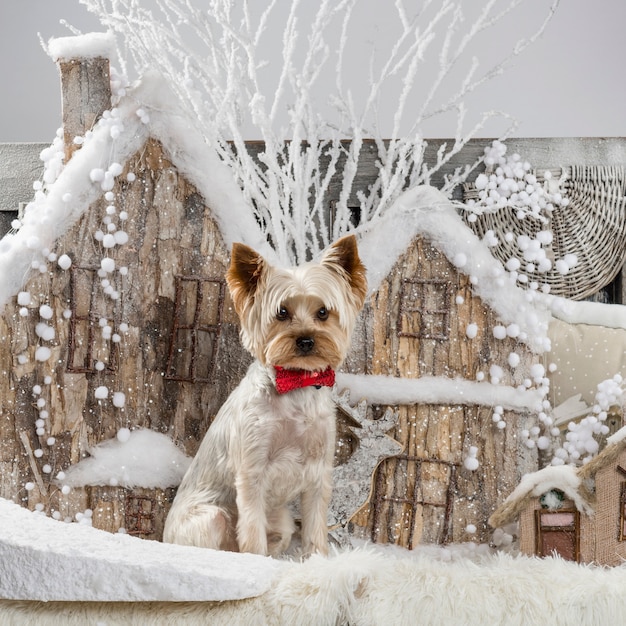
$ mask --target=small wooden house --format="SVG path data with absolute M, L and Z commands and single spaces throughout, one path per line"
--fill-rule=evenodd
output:
M 520 550 L 524 555 L 549 556 L 555 553 L 563 558 L 580 562 L 612 566 L 623 564 L 626 554 L 626 429 L 622 428 L 610 438 L 607 446 L 591 461 L 578 469 L 568 466 L 550 467 L 525 477 L 520 485 L 493 514 L 489 521 L 493 527 L 500 527 L 518 520 Z

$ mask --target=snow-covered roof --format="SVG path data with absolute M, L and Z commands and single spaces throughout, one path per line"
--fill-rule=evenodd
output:
M 212 210 L 227 245 L 240 240 L 254 247 L 271 261 L 275 261 L 275 254 L 263 238 L 250 208 L 244 201 L 241 193 L 229 170 L 180 113 L 170 91 L 157 76 L 146 76 L 128 95 L 124 96 L 111 114 L 103 117 L 85 137 L 83 145 L 64 166 L 57 164 L 58 174 L 47 186 L 46 192 L 38 191 L 33 201 L 27 206 L 20 229 L 15 233 L 8 233 L 0 242 L 0 310 L 4 307 L 9 298 L 16 294 L 24 283 L 31 268 L 47 261 L 47 254 L 57 239 L 68 231 L 93 202 L 101 197 L 122 165 L 152 137 L 160 141 L 168 158 L 198 189 Z M 53 145 L 49 150 L 50 154 L 42 154 L 42 160 L 54 161 L 60 150 Z M 104 172 L 105 178 L 93 175 L 96 171 Z
M 589 496 L 583 486 L 583 481 L 576 467 L 569 465 L 550 465 L 536 472 L 529 473 L 523 476 L 519 484 L 503 503 L 492 515 L 489 520 L 489 524 L 495 528 L 500 527 L 514 520 L 520 513 L 531 498 L 540 496 L 552 490 L 561 490 L 568 499 L 572 500 L 578 510 L 587 514 L 593 514 L 593 508 L 589 500 Z

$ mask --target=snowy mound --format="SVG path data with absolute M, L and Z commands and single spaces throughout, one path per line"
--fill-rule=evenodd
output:
M 115 535 L 80 524 L 67 524 L 27 510 L 7 500 L 0 499 L 0 562 L 4 564 L 0 578 L 0 598 L 9 599 L 93 601 L 206 601 L 238 599 L 257 596 L 268 590 L 284 563 L 256 555 L 228 553 L 143 540 L 127 535 Z
M 90 450 L 90 457 L 67 469 L 61 482 L 72 487 L 91 485 L 156 488 L 165 488 L 178 486 L 192 459 L 183 454 L 168 436 L 148 429 L 139 429 L 132 431 L 120 429 L 116 438 L 101 443 Z

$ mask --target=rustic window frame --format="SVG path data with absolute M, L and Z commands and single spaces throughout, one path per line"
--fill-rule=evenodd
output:
M 450 337 L 450 308 L 452 285 L 450 281 L 437 279 L 404 279 L 401 284 L 399 298 L 400 303 L 397 322 L 397 334 L 401 337 L 408 337 L 441 341 L 447 341 Z M 425 308 L 426 289 L 432 286 L 440 287 L 441 299 L 441 305 L 434 309 Z M 403 315 L 411 316 L 416 313 L 420 314 L 420 327 L 419 332 L 410 332 L 403 330 Z M 430 325 L 423 322 L 430 316 L 442 316 L 436 325 Z M 440 328 L 442 332 L 428 332 L 427 328 Z M 417 297 L 413 297 L 413 293 L 419 293 Z
M 391 520 L 401 514 L 394 512 L 397 505 L 401 508 L 408 507 L 408 512 L 401 513 L 402 517 L 408 518 L 408 532 L 409 536 L 408 549 L 413 549 L 415 545 L 415 531 L 419 508 L 423 506 L 430 506 L 443 509 L 442 545 L 446 545 L 452 541 L 452 516 L 453 506 L 457 485 L 458 464 L 433 458 L 420 458 L 410 455 L 400 454 L 384 460 L 376 470 L 374 494 L 371 500 L 371 505 L 373 509 L 373 521 L 371 531 L 371 539 L 373 543 L 392 538 L 393 529 L 390 524 Z M 422 467 L 424 463 L 446 466 L 450 472 L 448 486 L 445 496 L 445 502 L 434 502 L 418 497 L 417 485 L 421 482 Z M 384 469 L 386 462 L 395 461 L 405 463 L 407 471 L 409 464 L 413 464 L 415 468 L 415 487 L 412 497 L 404 497 L 393 492 L 389 495 L 385 495 L 387 481 Z M 390 511 L 387 515 L 387 525 L 382 525 L 382 508 L 385 503 L 389 503 Z
M 127 534 L 135 536 L 140 535 L 150 535 L 156 533 L 156 526 L 157 502 L 156 498 L 145 495 L 140 495 L 130 492 L 125 495 L 124 509 L 125 529 Z M 142 505 L 144 503 L 149 503 L 149 511 L 145 511 Z M 143 521 L 147 521 L 145 529 L 143 526 Z
M 68 355 L 66 365 L 66 371 L 70 373 L 92 373 L 94 369 L 94 346 L 96 338 L 96 331 L 99 327 L 99 319 L 104 318 L 115 323 L 119 314 L 119 301 L 113 301 L 113 315 L 104 311 L 96 312 L 96 301 L 99 294 L 98 289 L 98 268 L 89 266 L 78 266 L 73 264 L 69 269 L 70 273 L 70 313 L 68 335 Z M 89 309 L 87 314 L 79 314 L 77 306 L 78 299 L 79 281 L 78 272 L 90 273 Z M 119 344 L 108 338 L 108 358 L 105 364 L 105 369 L 110 372 L 116 371 L 119 357 Z M 82 364 L 75 364 L 78 347 L 82 345 L 86 339 L 85 355 Z M 82 337 L 79 328 L 81 323 L 85 323 L 87 330 L 87 337 Z
M 175 278 L 175 297 L 174 318 L 171 333 L 165 375 L 165 379 L 183 382 L 209 382 L 215 369 L 217 357 L 217 347 L 221 329 L 225 296 L 225 281 L 220 278 L 178 275 Z M 208 283 L 212 283 L 218 286 L 218 298 L 215 324 L 204 324 L 200 322 L 201 307 L 203 302 L 203 286 Z M 179 331 L 188 331 L 191 339 L 191 354 L 186 376 L 176 372 L 175 359 L 179 345 L 178 341 Z M 199 339 L 199 333 L 207 333 L 211 335 L 213 349 L 210 358 L 206 376 L 199 375 L 197 369 L 198 364 L 197 360 Z M 185 283 L 196 282 L 195 305 L 192 323 L 183 323 L 182 318 L 186 304 L 183 296 Z

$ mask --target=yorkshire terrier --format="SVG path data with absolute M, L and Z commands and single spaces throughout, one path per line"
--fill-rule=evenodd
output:
M 327 509 L 331 494 L 331 481 L 335 442 L 335 407 L 331 397 L 335 369 L 344 362 L 355 321 L 364 303 L 367 287 L 365 268 L 359 258 L 355 236 L 345 236 L 329 248 L 318 263 L 311 262 L 288 270 L 274 267 L 247 245 L 233 244 L 231 263 L 225 278 L 241 325 L 241 338 L 244 346 L 255 358 L 246 375 L 218 412 L 180 485 L 165 523 L 164 542 L 276 556 L 288 549 L 296 527 L 287 505 L 300 496 L 302 554 L 327 553 Z

